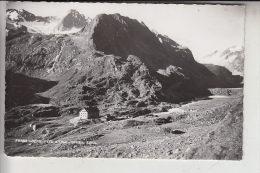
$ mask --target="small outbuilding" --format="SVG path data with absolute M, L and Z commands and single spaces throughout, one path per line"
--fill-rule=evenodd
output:
M 85 119 L 98 118 L 99 116 L 99 109 L 97 107 L 89 106 L 91 107 L 86 107 L 82 109 L 79 113 L 79 118 L 81 119 Z

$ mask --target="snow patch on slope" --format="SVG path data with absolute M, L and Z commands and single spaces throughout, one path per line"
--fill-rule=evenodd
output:
M 45 35 L 54 34 L 70 34 L 78 32 L 82 29 L 80 28 L 76 28 L 74 27 L 69 30 L 63 31 L 61 31 L 57 29 L 56 30 L 57 22 L 50 23 L 38 22 L 20 22 L 20 23 L 28 28 L 28 32 L 31 33 L 40 33 Z
M 19 18 L 19 13 L 18 15 L 17 11 L 10 11 L 12 12 L 8 12 L 7 15 L 9 19 L 14 20 L 18 20 Z

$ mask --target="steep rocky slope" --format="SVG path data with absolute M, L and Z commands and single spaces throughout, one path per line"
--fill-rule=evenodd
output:
M 178 102 L 191 99 L 197 96 L 210 94 L 207 90 L 208 87 L 226 87 L 230 85 L 236 86 L 237 81 L 229 81 L 229 78 L 224 78 L 209 71 L 205 66 L 200 64 L 195 61 L 190 50 L 182 47 L 168 37 L 151 32 L 148 27 L 144 24 L 132 19 L 116 14 L 111 15 L 101 14 L 95 18 L 79 32 L 75 34 L 65 35 L 54 35 L 26 34 L 8 41 L 6 45 L 6 69 L 16 73 L 21 73 L 25 75 L 50 81 L 56 81 L 57 85 L 39 94 L 45 98 L 49 98 L 51 103 L 62 106 L 82 106 L 88 104 L 94 104 L 99 105 L 101 109 L 115 105 L 131 105 L 137 102 L 143 102 L 146 104 L 156 104 L 162 101 L 174 102 Z
M 220 79 L 203 66 L 195 61 L 190 50 L 181 46 L 166 36 L 165 36 L 151 32 L 148 27 L 144 24 L 126 17 L 120 16 L 119 14 L 109 15 L 103 14 L 94 19 L 91 26 L 82 31 L 84 33 L 93 33 L 92 39 L 96 49 L 105 53 L 106 54 L 112 54 L 124 58 L 131 54 L 140 58 L 154 74 L 158 76 L 158 78 L 164 78 L 158 75 L 158 70 L 162 71 L 173 67 L 179 70 L 184 75 L 181 75 L 173 70 L 171 74 L 176 77 L 171 79 L 177 79 L 177 76 L 182 79 L 182 83 L 189 77 L 188 81 L 192 81 L 194 87 L 205 87 L 217 85 L 221 86 L 225 86 L 225 80 Z M 176 83 L 176 80 L 173 82 Z

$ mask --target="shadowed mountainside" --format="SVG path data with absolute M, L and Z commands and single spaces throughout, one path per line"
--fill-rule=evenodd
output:
M 243 81 L 243 77 L 239 75 L 232 75 L 232 72 L 230 71 L 226 68 L 222 66 L 210 64 L 204 64 L 211 72 L 215 74 L 221 78 L 225 80 L 229 83 L 229 87 L 235 87 L 239 86 L 237 84 L 241 83 Z
M 57 82 L 52 81 L 48 81 L 40 79 L 29 77 L 25 75 L 21 74 L 13 73 L 11 71 L 7 71 L 6 74 L 6 87 L 7 85 L 6 92 L 6 102 L 5 100 L 6 109 L 10 109 L 13 107 L 22 106 L 35 103 L 47 103 L 49 102 L 49 98 L 45 98 L 38 95 L 37 94 L 37 93 L 45 91 L 57 84 Z
M 210 87 L 227 87 L 230 85 L 235 86 L 237 81 L 232 80 L 228 77 L 220 76 L 210 71 L 203 65 L 196 62 L 190 50 L 180 45 L 166 36 L 151 32 L 148 27 L 144 24 L 132 19 L 116 14 L 111 15 L 101 14 L 92 20 L 90 24 L 84 27 L 79 33 L 68 35 L 54 35 L 26 34 L 7 42 L 6 47 L 7 52 L 6 57 L 6 69 L 19 73 L 38 78 L 47 80 L 58 81 L 57 85 L 42 93 L 41 96 L 50 98 L 50 102 L 56 105 L 63 105 L 78 106 L 86 104 L 90 102 L 105 106 L 121 104 L 128 104 L 133 101 L 140 102 L 144 102 L 148 104 L 156 104 L 162 101 L 174 102 L 178 102 L 191 99 L 198 96 L 211 94 L 206 89 Z

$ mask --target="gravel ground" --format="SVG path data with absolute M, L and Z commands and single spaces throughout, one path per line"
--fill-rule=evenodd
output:
M 166 159 L 195 159 L 238 160 L 242 159 L 242 144 L 243 122 L 243 105 L 242 101 L 243 97 L 228 97 L 224 98 L 216 98 L 189 103 L 180 107 L 184 111 L 170 112 L 158 115 L 142 116 L 114 121 L 107 121 L 101 120 L 76 126 L 69 124 L 69 120 L 73 117 L 54 118 L 47 120 L 41 120 L 45 123 L 41 127 L 33 131 L 29 124 L 24 124 L 10 131 L 6 131 L 5 151 L 6 155 L 15 156 L 73 157 L 108 158 L 121 158 Z M 27 141 L 20 142 L 19 139 L 26 139 Z

